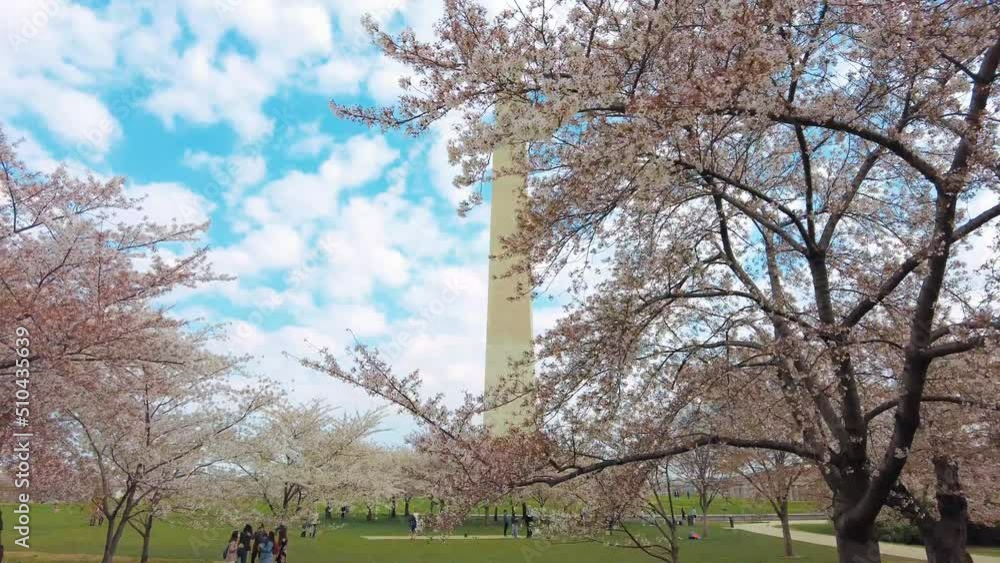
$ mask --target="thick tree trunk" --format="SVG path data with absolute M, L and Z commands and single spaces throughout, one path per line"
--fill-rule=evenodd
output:
M 493 520 L 495 523 L 498 522 L 498 506 L 494 506 L 493 513 Z
M 866 538 L 844 535 L 838 531 L 836 539 L 838 552 L 838 559 L 840 563 L 879 563 L 881 560 L 880 552 L 878 543 L 875 539 L 873 533 Z
M 152 529 L 154 521 L 153 514 L 148 514 L 144 522 L 144 528 L 143 539 L 140 563 L 148 563 L 150 556 L 151 528 Z
M 391 500 L 390 518 L 394 520 L 397 516 L 397 501 L 396 497 L 392 497 Z
M 938 520 L 924 523 L 920 527 L 924 540 L 928 563 L 971 563 L 972 559 L 967 550 L 967 535 L 968 513 L 967 501 L 962 491 L 957 463 L 945 456 L 935 456 L 933 460 L 936 482 L 936 497 L 939 516 Z
M 408 498 L 404 498 L 404 516 L 409 516 L 410 514 L 410 499 Z

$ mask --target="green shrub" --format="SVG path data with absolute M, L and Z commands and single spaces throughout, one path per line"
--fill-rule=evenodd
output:
M 876 522 L 876 536 L 879 541 L 916 545 L 922 545 L 922 538 L 919 529 L 914 525 L 893 511 L 884 511 L 879 517 Z

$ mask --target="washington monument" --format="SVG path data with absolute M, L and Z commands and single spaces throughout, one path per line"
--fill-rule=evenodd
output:
M 501 240 L 517 231 L 517 214 L 525 193 L 526 179 L 522 173 L 511 174 L 511 167 L 524 161 L 526 148 L 523 143 L 505 143 L 495 146 L 492 159 L 493 173 L 490 219 L 490 254 L 488 290 L 485 389 L 488 397 L 501 386 L 513 370 L 512 362 L 519 361 L 532 349 L 532 315 L 530 294 L 525 296 L 518 295 L 518 285 L 524 290 L 530 287 L 530 280 L 525 273 L 507 276 L 513 261 L 498 258 L 504 251 Z M 525 401 L 519 400 L 497 406 L 486 412 L 484 421 L 488 430 L 495 435 L 505 435 L 511 427 L 523 426 L 525 416 L 520 412 Z M 517 382 L 532 383 L 534 375 L 532 366 L 525 366 L 516 373 Z M 510 110 L 509 106 L 502 105 L 497 109 L 498 119 L 503 119 Z M 510 379 L 506 380 L 508 389 Z

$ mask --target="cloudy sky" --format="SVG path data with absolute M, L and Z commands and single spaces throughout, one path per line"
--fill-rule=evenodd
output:
M 447 123 L 420 140 L 370 130 L 337 120 L 328 110 L 329 98 L 371 104 L 391 103 L 398 92 L 399 67 L 374 52 L 359 22 L 365 10 L 393 30 L 409 27 L 425 39 L 441 11 L 440 0 L 166 0 L 137 1 L 5 0 L 0 72 L 8 80 L 0 94 L 0 121 L 11 139 L 21 139 L 20 156 L 43 171 L 63 161 L 72 171 L 127 176 L 130 193 L 144 196 L 145 213 L 155 220 L 212 221 L 207 240 L 215 270 L 239 279 L 175 295 L 171 303 L 177 315 L 228 323 L 226 350 L 256 355 L 255 369 L 285 383 L 294 398 L 303 400 L 318 396 L 349 410 L 373 405 L 357 391 L 300 368 L 281 354 L 309 355 L 316 345 L 342 349 L 350 340 L 349 328 L 363 341 L 392 346 L 391 359 L 400 369 L 422 369 L 430 388 L 457 398 L 463 390 L 480 391 L 483 368 L 488 241 L 488 202 L 466 218 L 457 217 L 455 206 L 465 195 L 450 184 L 454 173 L 446 158 Z M 408 422 L 399 416 L 389 419 L 387 439 L 394 440 L 407 432 Z M 557 309 L 536 306 L 535 330 L 550 325 Z M 494 14 L 506 0 L 489 0 Z

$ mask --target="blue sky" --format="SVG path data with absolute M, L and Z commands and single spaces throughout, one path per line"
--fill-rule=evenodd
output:
M 482 389 L 488 238 L 488 202 L 463 219 L 454 210 L 464 194 L 451 186 L 455 170 L 447 163 L 448 122 L 419 139 L 373 131 L 335 119 L 326 106 L 330 97 L 368 104 L 390 103 L 397 94 L 402 68 L 373 52 L 359 22 L 364 10 L 391 28 L 411 27 L 425 39 L 441 9 L 439 0 L 217 0 L 131 1 L 7 0 L 0 69 L 9 80 L 0 97 L 0 120 L 10 137 L 23 139 L 21 157 L 43 171 L 63 161 L 72 171 L 127 176 L 130 193 L 145 197 L 144 213 L 158 220 L 212 221 L 207 240 L 215 270 L 238 279 L 176 294 L 171 299 L 175 314 L 228 324 L 225 351 L 254 354 L 256 370 L 281 382 L 296 400 L 320 397 L 345 408 L 366 408 L 374 404 L 359 392 L 300 368 L 281 353 L 310 354 L 313 346 L 345 347 L 349 328 L 363 340 L 390 345 L 398 369 L 422 369 L 430 390 L 457 398 L 461 391 Z M 556 309 L 536 307 L 536 331 L 552 324 Z M 407 422 L 397 416 L 389 420 L 390 437 L 405 434 Z M 487 7 L 496 14 L 505 0 L 495 0 Z

